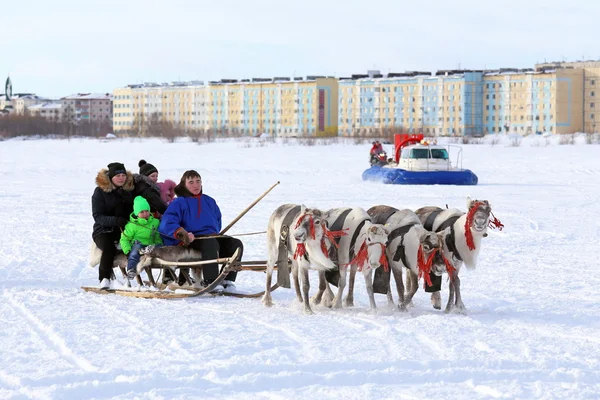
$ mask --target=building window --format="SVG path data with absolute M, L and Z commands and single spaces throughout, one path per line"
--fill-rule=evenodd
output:
M 594 114 L 590 114 L 590 119 L 594 119 Z

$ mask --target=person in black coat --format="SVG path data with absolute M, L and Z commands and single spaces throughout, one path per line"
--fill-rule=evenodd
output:
M 133 174 L 133 176 L 135 187 L 134 192 L 135 196 L 143 196 L 148 202 L 150 204 L 151 212 L 157 212 L 162 215 L 166 211 L 167 205 L 162 199 L 160 193 L 160 188 L 158 185 L 158 171 L 156 167 L 144 160 L 140 160 L 138 164 L 140 168 L 139 170 L 139 174 Z
M 92 213 L 94 220 L 93 232 L 92 237 L 97 246 L 102 252 L 99 269 L 100 289 L 109 289 L 110 281 L 113 276 L 113 262 L 117 252 L 115 244 L 120 240 L 121 230 L 127 223 L 133 210 L 134 188 L 135 188 L 133 176 L 122 163 L 113 162 L 99 172 L 96 178 L 96 187 L 92 196 Z

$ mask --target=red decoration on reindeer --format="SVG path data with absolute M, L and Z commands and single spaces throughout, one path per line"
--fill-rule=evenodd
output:
M 467 245 L 470 250 L 474 250 L 475 246 L 473 236 L 471 230 L 471 224 L 472 226 L 474 216 L 479 206 L 485 204 L 481 202 L 475 202 L 472 206 L 468 211 L 464 228 L 465 232 L 465 237 Z
M 475 246 L 472 233 L 470 228 L 472 224 L 474 216 L 476 212 L 478 207 L 485 204 L 482 202 L 475 202 L 468 212 L 464 228 L 466 241 L 469 250 L 474 250 Z M 492 217 L 489 222 L 489 227 L 493 229 L 498 228 L 501 232 L 504 226 L 496 217 L 490 210 Z
M 490 219 L 489 226 L 490 228 L 494 229 L 498 228 L 499 232 L 500 230 L 501 232 L 504 227 L 500 220 L 499 221 L 491 211 L 492 218 Z
M 452 279 L 453 276 L 455 275 L 453 275 L 456 270 L 447 258 L 442 255 L 442 257 L 446 266 L 447 272 Z
M 417 257 L 418 271 L 418 278 L 422 277 L 428 286 L 432 286 L 431 278 L 429 276 L 433 262 L 434 257 L 437 249 L 433 251 L 427 260 L 425 258 L 422 246 L 419 246 Z
M 294 259 L 297 259 L 302 257 L 305 256 L 306 252 L 306 248 L 304 243 L 297 243 L 296 249 L 293 256 Z
M 368 248 L 367 244 L 365 240 L 361 246 L 359 251 L 353 259 L 348 263 L 341 266 L 345 267 L 354 263 L 358 266 L 358 271 L 362 272 L 363 268 L 368 261 Z M 389 272 L 389 267 L 387 259 L 385 252 L 386 252 L 386 245 L 382 243 L 374 243 L 371 245 L 379 244 L 382 248 L 382 253 L 379 260 L 380 264 L 384 267 L 384 271 Z
M 326 226 L 325 222 L 323 222 L 322 225 L 323 232 L 323 236 L 321 240 L 321 247 L 322 251 L 326 257 L 329 257 L 327 246 L 325 242 L 326 237 L 335 248 L 339 248 L 338 244 L 335 240 L 335 238 L 348 235 L 345 231 L 349 228 L 343 230 L 335 231 L 330 231 Z

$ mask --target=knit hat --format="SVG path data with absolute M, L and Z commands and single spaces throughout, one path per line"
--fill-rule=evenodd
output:
M 108 175 L 110 179 L 119 174 L 126 174 L 126 170 L 124 164 L 116 162 L 115 162 L 108 164 Z
M 140 196 L 136 196 L 134 200 L 133 213 L 137 216 L 140 212 L 145 211 L 150 211 L 150 206 L 148 202 L 144 197 Z
M 138 166 L 140 167 L 139 172 L 141 175 L 148 176 L 155 172 L 159 173 L 156 167 L 142 159 L 142 160 L 139 161 Z

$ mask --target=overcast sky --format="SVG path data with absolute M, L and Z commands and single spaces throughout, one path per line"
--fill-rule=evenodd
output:
M 78 92 L 108 92 L 131 83 L 182 80 L 215 80 L 223 78 L 323 75 L 344 76 L 377 68 L 384 73 L 411 70 L 434 71 L 438 69 L 465 68 L 533 67 L 536 62 L 559 60 L 600 59 L 598 20 L 600 16 L 600 2 L 589 0 L 501 0 L 440 0 L 418 1 L 390 0 L 296 0 L 210 0 L 103 0 L 3 1 L 0 7 L 0 16 L 3 41 L 0 45 L 0 93 L 4 92 L 4 80 L 10 73 L 14 92 L 33 92 L 42 96 L 59 97 Z

